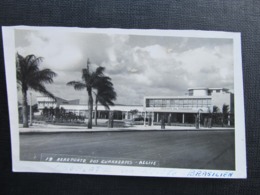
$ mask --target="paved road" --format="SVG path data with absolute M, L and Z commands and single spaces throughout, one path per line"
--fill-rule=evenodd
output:
M 62 133 L 40 133 L 20 134 L 20 154 L 21 160 L 32 161 L 39 161 L 41 153 L 63 154 L 98 157 L 121 158 L 151 160 L 159 160 L 160 167 L 183 168 L 230 170 L 235 170 L 234 139 L 234 131 L 228 130 L 226 131 L 159 131 L 117 132 L 106 132 Z

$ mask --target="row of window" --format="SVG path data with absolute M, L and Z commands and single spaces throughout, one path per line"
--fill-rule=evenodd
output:
M 211 99 L 147 99 L 146 102 L 146 107 L 206 107 L 211 106 Z
M 57 103 L 55 102 L 38 102 L 39 105 L 43 105 L 41 104 L 46 105 L 51 105 Z
M 68 112 L 87 112 L 89 110 L 83 110 L 69 109 L 64 109 Z
M 70 109 L 66 109 L 66 113 L 73 112 L 71 113 L 77 114 L 81 116 L 86 116 L 87 110 L 78 110 Z

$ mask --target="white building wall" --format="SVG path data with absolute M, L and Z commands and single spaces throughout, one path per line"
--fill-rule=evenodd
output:
M 209 108 L 212 109 L 213 106 L 216 106 L 222 111 L 223 104 L 229 105 L 231 112 L 233 112 L 233 106 L 234 100 L 231 98 L 234 98 L 233 94 L 228 93 L 222 90 L 210 88 L 213 93 L 209 96 L 208 92 L 209 88 L 196 88 L 198 89 L 189 89 L 190 92 L 192 90 L 192 96 L 184 96 L 162 97 L 144 97 L 144 102 L 143 106 L 139 106 L 121 105 L 110 106 L 110 111 L 121 111 L 125 113 L 125 118 L 129 118 L 130 114 L 130 111 L 134 110 L 138 110 L 138 115 L 142 115 L 145 111 L 152 112 L 173 112 L 180 113 L 178 112 L 189 113 L 194 113 L 198 112 L 198 108 L 202 110 L 202 112 L 207 113 Z M 146 107 L 146 99 L 177 99 L 211 99 L 210 105 L 198 107 L 190 106 L 189 105 L 182 108 L 178 107 L 166 107 L 168 106 L 162 107 Z M 78 115 L 83 115 L 88 116 L 88 106 L 80 104 L 75 105 L 67 104 L 62 104 L 62 98 L 58 103 L 53 99 L 49 97 L 37 97 L 38 107 L 40 111 L 45 107 L 49 108 L 51 107 L 55 108 L 57 106 L 62 107 L 68 112 L 72 112 Z M 98 111 L 106 111 L 105 107 L 101 105 L 98 106 Z M 94 105 L 93 110 L 94 112 L 95 107 Z
M 38 109 L 40 110 L 44 109 L 44 107 L 50 108 L 51 107 L 55 108 L 57 105 L 56 101 L 52 98 L 48 97 L 37 97 Z
M 110 106 L 110 110 L 113 111 L 127 111 L 136 110 L 141 111 L 143 110 L 143 106 L 135 106 L 125 105 L 127 106 L 123 105 L 116 105 L 114 106 Z M 69 105 L 63 104 L 59 106 L 62 107 L 67 110 L 88 110 L 88 105 Z M 100 105 L 98 105 L 98 111 L 105 111 L 107 110 L 104 106 Z M 95 104 L 93 107 L 93 111 L 95 108 Z
M 208 90 L 206 89 L 194 89 L 193 92 L 193 96 L 207 96 L 208 94 Z
M 217 106 L 220 110 L 220 112 L 222 112 L 222 108 L 224 104 L 228 105 L 230 109 L 232 109 L 230 108 L 234 105 L 231 105 L 231 94 L 229 93 L 212 93 L 211 98 L 212 96 L 212 104 L 213 106 Z
M 139 112 L 135 115 L 141 115 L 143 111 L 143 106 L 139 106 L 121 105 L 116 105 L 114 106 L 110 106 L 110 111 L 121 111 L 125 113 L 125 119 L 130 119 L 131 117 L 135 117 L 129 112 L 135 110 L 136 110 Z M 61 107 L 63 108 L 67 111 L 65 112 L 72 112 L 78 115 L 88 116 L 88 105 L 70 105 L 62 104 L 64 105 L 60 105 L 60 109 Z M 104 106 L 100 105 L 98 105 L 98 111 L 108 111 Z M 93 107 L 93 111 L 95 111 L 95 104 Z

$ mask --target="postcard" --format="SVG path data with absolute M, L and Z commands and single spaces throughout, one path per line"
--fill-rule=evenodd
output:
M 101 29 L 95 28 L 15 26 L 2 27 L 8 101 L 12 150 L 12 164 L 14 172 L 35 172 L 135 176 L 163 177 L 210 178 L 246 178 L 245 124 L 241 48 L 241 33 L 227 32 L 188 30 Z

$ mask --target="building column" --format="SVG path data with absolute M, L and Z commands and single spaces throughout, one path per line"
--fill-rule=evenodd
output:
M 144 120 L 144 126 L 146 126 L 146 121 L 147 113 L 145 111 Z
M 152 112 L 152 120 L 151 118 L 152 122 L 152 127 L 154 124 L 154 112 Z
M 159 113 L 157 113 L 157 122 L 159 122 Z
M 185 123 L 185 114 L 183 112 L 182 117 L 182 123 Z
M 167 120 L 168 125 L 171 125 L 171 113 L 169 113 Z

